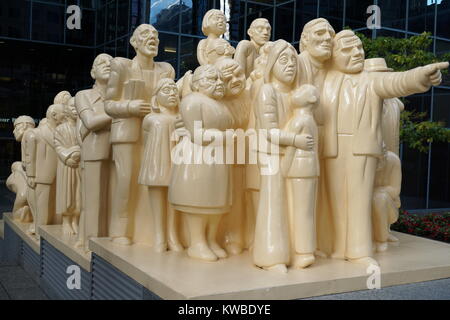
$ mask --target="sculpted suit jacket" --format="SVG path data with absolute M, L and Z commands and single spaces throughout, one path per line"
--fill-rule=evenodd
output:
M 110 154 L 110 137 L 111 119 L 107 120 L 108 117 L 105 112 L 105 101 L 98 90 L 96 88 L 80 91 L 75 95 L 75 104 L 77 111 L 80 116 L 77 125 L 81 140 L 82 153 L 83 161 L 95 161 L 108 159 Z
M 107 89 L 105 109 L 106 113 L 112 117 L 111 134 L 111 143 L 132 143 L 137 142 L 140 136 L 142 118 L 134 116 L 129 111 L 128 106 L 131 100 L 141 99 L 150 104 L 154 89 L 159 79 L 166 78 L 174 79 L 175 75 L 175 71 L 171 65 L 165 62 L 155 62 L 153 72 L 143 71 L 139 65 L 136 57 L 132 60 L 121 57 L 112 59 L 111 66 L 111 73 Z M 131 80 L 140 80 L 145 82 L 145 88 L 140 89 L 138 96 L 129 97 L 126 91 L 134 91 L 127 87 Z M 148 77 L 144 74 L 151 75 Z
M 338 154 L 337 129 L 338 109 L 340 102 L 340 92 L 342 88 L 343 80 L 345 76 L 350 77 L 357 84 L 355 88 L 353 106 L 353 155 L 363 155 L 380 156 L 382 153 L 382 138 L 381 125 L 383 101 L 385 99 L 406 96 L 413 94 L 427 91 L 430 87 L 422 71 L 423 66 L 404 72 L 367 72 L 363 71 L 361 74 L 347 75 L 339 71 L 333 70 L 328 72 L 324 86 L 321 99 L 324 110 L 324 157 L 329 158 L 335 158 Z
M 33 130 L 34 135 L 32 140 L 33 141 L 27 144 L 27 153 L 29 149 L 30 163 L 26 168 L 27 176 L 30 177 L 35 177 L 35 183 L 50 185 L 54 183 L 56 177 L 57 159 L 54 143 L 54 131 L 47 123 L 39 124 L 39 127 Z

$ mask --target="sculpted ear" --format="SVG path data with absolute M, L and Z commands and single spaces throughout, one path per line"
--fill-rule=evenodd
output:
M 138 47 L 137 46 L 137 41 L 135 36 L 133 35 L 130 39 L 130 43 L 133 47 L 134 48 Z
M 247 33 L 250 37 L 251 38 L 252 38 L 254 34 L 254 30 L 251 28 L 249 29 L 248 29 Z
M 92 68 L 90 73 L 91 77 L 91 78 L 95 80 L 96 79 L 95 76 L 94 68 Z

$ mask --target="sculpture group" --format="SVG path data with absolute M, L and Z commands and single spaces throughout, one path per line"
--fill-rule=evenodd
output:
M 87 250 L 90 237 L 110 237 L 113 242 L 125 246 L 138 242 L 150 243 L 156 252 L 175 251 L 204 261 L 214 261 L 249 250 L 255 265 L 263 269 L 285 272 L 290 268 L 304 268 L 313 264 L 317 256 L 375 265 L 374 252 L 387 250 L 389 242 L 399 241 L 390 233 L 390 225 L 397 220 L 400 205 L 401 167 L 398 155 L 399 137 L 399 115 L 404 105 L 396 98 L 426 91 L 441 82 L 441 69 L 449 67 L 447 62 L 433 64 L 403 72 L 392 72 L 382 58 L 365 59 L 361 40 L 349 29 L 337 33 L 323 17 L 305 24 L 300 41 L 300 53 L 289 43 L 283 40 L 270 41 L 271 27 L 266 19 L 260 18 L 253 21 L 248 32 L 250 39 L 241 41 L 235 50 L 222 36 L 226 31 L 226 18 L 220 10 L 210 10 L 203 19 L 204 40 L 200 41 L 197 52 L 199 67 L 175 81 L 175 71 L 169 63 L 153 61 L 158 53 L 158 32 L 152 25 L 143 24 L 136 28 L 130 40 L 137 56 L 129 59 L 101 54 L 94 59 L 91 75 L 95 82 L 93 88 L 76 93 L 73 98 L 67 91 L 58 94 L 37 127 L 31 117 L 21 116 L 14 121 L 14 135 L 22 147 L 22 160 L 12 165 L 12 173 L 7 182 L 8 187 L 17 194 L 13 210 L 15 219 L 30 223 L 29 233 L 39 237 L 40 225 L 61 224 L 64 235 L 77 238 L 76 246 Z

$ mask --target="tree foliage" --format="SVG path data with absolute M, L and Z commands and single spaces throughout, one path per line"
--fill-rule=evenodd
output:
M 450 60 L 450 52 L 440 56 L 437 56 L 431 52 L 433 42 L 429 32 L 407 38 L 379 37 L 373 39 L 369 38 L 362 34 L 358 34 L 362 41 L 365 50 L 366 58 L 372 58 L 381 57 L 385 58 L 387 65 L 395 71 L 404 71 L 428 64 L 437 62 Z M 427 114 L 413 111 L 408 111 L 408 101 L 404 99 L 405 110 L 402 114 L 401 119 L 400 140 L 411 148 L 424 152 L 428 152 L 428 144 L 432 142 L 443 142 L 450 143 L 450 129 L 446 128 L 443 122 L 426 121 Z M 448 73 L 448 70 L 443 70 L 444 74 Z

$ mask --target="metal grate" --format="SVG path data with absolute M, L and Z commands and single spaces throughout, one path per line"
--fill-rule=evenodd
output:
M 48 242 L 41 238 L 41 257 L 42 261 L 41 278 L 41 285 L 49 296 L 54 299 L 69 300 L 89 300 L 91 295 L 91 274 L 80 267 L 81 283 L 81 289 L 69 289 L 67 285 L 67 281 L 70 275 L 66 273 L 68 267 L 73 265 L 78 266 L 78 265 L 55 248 Z

